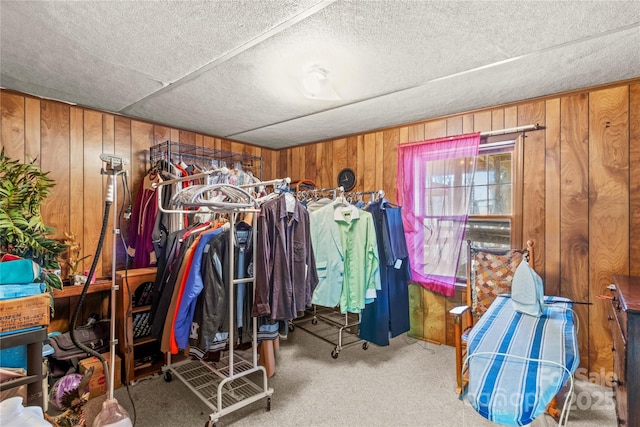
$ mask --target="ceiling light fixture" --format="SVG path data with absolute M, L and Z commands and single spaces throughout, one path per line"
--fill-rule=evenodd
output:
M 329 79 L 327 70 L 319 66 L 312 66 L 305 75 L 302 80 L 303 93 L 305 97 L 318 100 L 340 100 L 341 98 L 334 89 Z

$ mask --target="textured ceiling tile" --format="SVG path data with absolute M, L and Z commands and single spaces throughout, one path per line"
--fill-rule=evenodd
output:
M 0 85 L 7 88 L 160 122 L 178 127 L 278 148 L 572 89 L 639 76 L 640 2 L 634 1 L 510 1 L 391 1 L 248 0 L 244 1 L 209 1 L 39 2 L 3 1 L 0 10 Z M 303 95 L 302 80 L 312 66 L 323 68 L 340 100 L 310 100 Z
M 520 60 L 435 82 L 410 90 L 309 116 L 296 120 L 233 136 L 240 141 L 253 141 L 257 144 L 277 148 L 330 138 L 394 125 L 400 123 L 407 123 L 501 104 L 640 76 L 640 32 L 635 28 L 599 39 L 588 41 L 581 45 L 529 56 Z M 352 132 L 339 132 L 344 129 Z

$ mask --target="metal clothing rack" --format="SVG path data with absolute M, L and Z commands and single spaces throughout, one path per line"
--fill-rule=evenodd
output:
M 262 157 L 254 156 L 241 153 L 237 153 L 201 146 L 187 144 L 171 141 L 166 141 L 150 147 L 150 162 L 152 166 L 160 161 L 165 160 L 175 162 L 183 161 L 186 163 L 193 162 L 202 166 L 210 166 L 218 168 L 225 167 L 232 169 L 235 168 L 250 172 L 258 179 L 262 179 Z
M 312 309 L 308 309 L 303 317 L 289 323 L 289 330 L 292 331 L 298 327 L 315 336 L 335 346 L 331 353 L 332 358 L 337 359 L 341 350 L 361 343 L 363 350 L 367 350 L 369 346 L 369 342 L 359 339 L 359 325 L 361 322 L 361 317 L 360 313 L 348 313 L 342 314 L 336 308 L 322 307 L 314 305 Z M 300 191 L 295 194 L 306 199 L 316 196 L 325 197 L 332 194 L 334 201 L 338 197 L 342 197 L 345 201 L 355 197 L 361 197 L 367 195 L 371 196 L 371 202 L 374 202 L 376 198 L 384 197 L 384 190 L 365 192 L 357 192 L 345 193 L 342 187 Z M 336 327 L 338 330 L 337 341 L 330 338 Z M 329 327 L 323 327 L 318 325 L 318 320 Z M 343 336 L 344 332 L 348 335 Z
M 362 343 L 363 350 L 367 350 L 369 346 L 368 342 L 358 338 L 359 330 L 358 326 L 361 322 L 360 313 L 347 313 L 343 314 L 334 308 L 325 307 L 321 307 L 314 305 L 312 309 L 308 309 L 303 317 L 289 323 L 289 330 L 292 331 L 297 327 L 335 346 L 331 353 L 332 358 L 337 359 L 341 350 Z M 331 338 L 337 328 L 338 330 L 337 341 Z M 317 323 L 321 320 L 322 324 Z M 346 336 L 342 335 L 346 332 Z
M 234 301 L 235 285 L 243 283 L 254 283 L 254 277 L 236 279 L 230 274 L 229 291 L 227 297 L 229 302 L 228 311 L 229 320 L 228 353 L 217 362 L 186 360 L 172 364 L 170 354 L 167 354 L 167 364 L 163 369 L 165 380 L 170 381 L 174 375 L 179 379 L 212 410 L 206 425 L 210 427 L 216 426 L 220 418 L 261 399 L 267 398 L 267 410 L 271 409 L 271 397 L 273 390 L 267 386 L 267 373 L 264 367 L 258 365 L 257 340 L 257 317 L 252 319 L 253 335 L 250 361 L 234 353 L 234 342 L 235 306 Z M 252 239 L 254 247 L 257 243 L 257 215 L 259 211 L 257 201 L 243 189 L 259 185 L 278 185 L 284 180 L 271 181 L 237 186 L 214 184 L 209 186 L 212 191 L 218 192 L 223 191 L 228 199 L 222 207 L 219 201 L 210 201 L 199 199 L 192 203 L 182 203 L 178 209 L 166 209 L 160 204 L 159 208 L 162 212 L 183 214 L 194 212 L 181 208 L 194 207 L 208 207 L 218 212 L 229 214 L 229 249 L 234 247 L 234 228 L 239 215 L 253 213 Z M 162 187 L 178 182 L 195 179 L 191 176 L 162 182 L 154 185 L 157 189 L 158 199 L 162 200 Z M 228 267 L 232 272 L 235 264 L 233 248 L 229 252 Z M 256 383 L 247 377 L 258 372 L 262 378 L 261 384 Z M 256 250 L 253 254 L 254 266 L 256 262 Z

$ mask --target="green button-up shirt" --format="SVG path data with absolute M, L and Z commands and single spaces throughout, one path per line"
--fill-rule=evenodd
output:
M 372 215 L 353 206 L 335 202 L 311 213 L 311 236 L 318 269 L 319 282 L 313 294 L 313 303 L 329 307 L 340 306 L 342 312 L 360 312 L 368 301 L 376 297 L 376 289 L 380 289 L 378 248 Z

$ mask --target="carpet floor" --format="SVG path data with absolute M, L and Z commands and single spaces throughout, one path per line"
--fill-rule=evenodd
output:
M 220 418 L 217 426 L 350 426 L 489 426 L 496 425 L 479 416 L 469 404 L 458 399 L 454 391 L 455 385 L 454 347 L 432 344 L 410 338 L 405 334 L 393 339 L 388 347 L 371 346 L 365 351 L 360 344 L 342 350 L 336 360 L 331 357 L 332 345 L 297 327 L 280 346 L 276 356 L 276 373 L 267 383 L 274 391 L 269 412 L 265 398 Z M 128 388 L 124 386 L 115 391 L 115 397 L 135 421 L 135 427 L 204 426 L 212 410 L 178 379 L 166 383 L 162 375 L 156 375 L 139 381 Z M 615 411 L 611 397 L 611 389 L 578 380 L 576 387 L 576 401 L 572 406 L 569 425 L 584 427 L 616 427 Z M 93 419 L 100 410 L 105 396 L 90 400 L 86 408 L 88 426 L 92 425 Z M 541 415 L 531 426 L 538 427 L 557 425 L 549 415 Z

